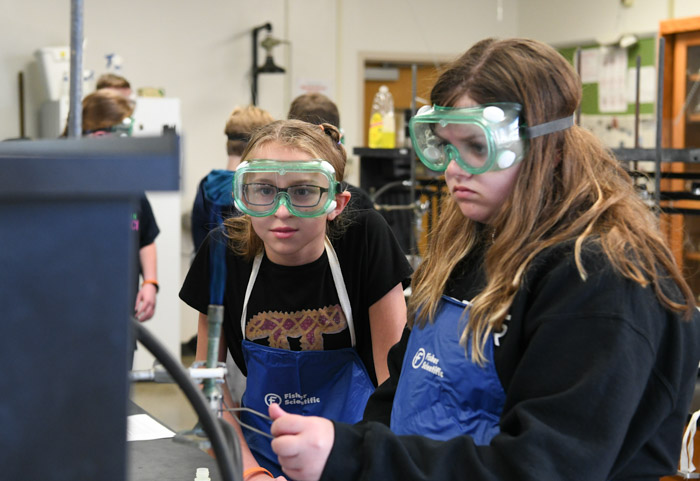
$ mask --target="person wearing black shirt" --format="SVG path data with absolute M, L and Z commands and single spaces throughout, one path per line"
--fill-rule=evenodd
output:
M 206 358 L 209 303 L 224 305 L 224 348 L 229 351 L 240 370 L 248 377 L 242 405 L 258 411 L 266 410 L 269 402 L 280 402 L 296 413 L 319 414 L 349 422 L 360 421 L 367 398 L 388 376 L 386 358 L 389 347 L 399 340 L 407 316 L 403 292 L 412 271 L 388 225 L 375 211 L 345 211 L 351 194 L 340 189 L 346 159 L 338 130 L 329 124 L 313 125 L 296 119 L 271 123 L 254 133 L 234 177 L 234 196 L 237 208 L 246 215 L 226 219 L 224 227 L 211 232 L 200 247 L 180 292 L 181 299 L 200 312 L 196 359 Z M 276 475 L 281 475 L 267 438 L 248 430 L 241 431 L 236 422 L 227 417 L 241 435 L 246 480 L 260 475 L 260 465 Z M 243 411 L 241 421 L 262 430 L 269 430 L 269 424 Z M 212 299 L 212 287 L 225 284 L 221 299 Z M 232 402 L 226 388 L 223 393 L 228 405 Z

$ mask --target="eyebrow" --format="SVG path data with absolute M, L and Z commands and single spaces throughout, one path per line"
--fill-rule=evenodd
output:
M 301 185 L 316 185 L 320 183 L 318 178 L 305 177 L 300 179 L 293 179 L 288 185 L 292 186 Z M 278 185 L 275 181 L 269 178 L 265 177 L 260 178 L 256 177 L 246 183 L 267 183 L 271 185 Z M 285 176 L 280 176 L 284 181 Z M 321 176 L 322 180 L 326 177 Z
M 484 136 L 479 134 L 471 134 L 467 133 L 467 135 L 457 135 L 455 139 L 455 140 L 460 141 L 469 141 L 477 139 L 481 139 L 485 137 Z M 438 130 L 434 130 L 434 134 L 441 139 L 446 141 L 450 141 L 445 137 L 441 135 L 440 135 Z

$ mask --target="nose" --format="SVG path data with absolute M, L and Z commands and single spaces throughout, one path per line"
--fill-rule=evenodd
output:
M 284 219 L 287 218 L 291 217 L 292 215 L 287 208 L 284 202 L 281 202 L 278 208 L 275 213 L 275 217 Z
M 445 175 L 448 175 L 452 177 L 465 177 L 469 178 L 474 175 L 462 169 L 457 162 L 453 158 L 449 163 L 445 172 Z

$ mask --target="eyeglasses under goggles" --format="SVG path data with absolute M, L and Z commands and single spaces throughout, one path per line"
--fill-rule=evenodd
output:
M 271 216 L 282 204 L 294 216 L 307 218 L 320 216 L 331 212 L 337 205 L 335 197 L 338 192 L 338 183 L 335 179 L 335 171 L 331 164 L 324 160 L 296 161 L 283 161 L 263 159 L 255 159 L 241 163 L 236 170 L 233 186 L 234 200 L 237 208 L 246 214 L 256 217 Z

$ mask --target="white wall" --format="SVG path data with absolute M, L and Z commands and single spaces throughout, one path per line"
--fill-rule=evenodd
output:
M 146 322 L 145 326 L 164 346 L 177 359 L 180 355 L 180 322 L 181 312 L 178 294 L 180 287 L 180 253 L 181 249 L 180 238 L 180 217 L 177 212 L 180 202 L 180 194 L 176 192 L 148 192 L 147 196 L 153 210 L 160 232 L 155 241 L 157 253 L 157 270 L 159 286 L 159 291 L 156 301 L 156 309 L 153 318 Z M 153 366 L 154 357 L 140 344 L 134 355 L 133 369 L 148 369 Z
M 648 34 L 657 32 L 660 20 L 693 16 L 700 16 L 700 0 L 633 0 L 632 7 L 624 7 L 619 0 L 588 0 L 584 2 L 576 0 L 521 0 L 519 3 L 518 36 L 534 38 L 555 45 L 575 45 L 581 43 L 614 41 L 626 33 Z
M 499 19 L 497 13 L 497 2 L 488 2 L 477 0 L 442 0 L 431 2 L 420 0 L 338 0 L 340 26 L 338 32 L 337 56 L 338 64 L 337 89 L 339 93 L 336 100 L 339 105 L 346 134 L 346 145 L 351 153 L 353 147 L 361 145 L 363 137 L 363 101 L 364 97 L 362 71 L 365 59 L 409 60 L 413 59 L 425 61 L 451 60 L 478 40 L 490 36 L 516 36 L 517 30 L 518 1 L 514 0 L 503 0 L 503 16 Z M 350 160 L 350 177 L 357 175 L 356 158 Z
M 633 8 L 621 8 L 619 0 L 590 0 L 583 2 L 568 0 L 335 0 L 206 0 L 199 2 L 176 0 L 123 0 L 117 3 L 105 0 L 92 0 L 84 2 L 84 67 L 102 73 L 105 53 L 117 53 L 124 59 L 124 73 L 135 87 L 163 87 L 168 96 L 181 99 L 183 146 L 183 179 L 179 216 L 189 212 L 199 180 L 210 170 L 225 165 L 224 121 L 234 106 L 250 102 L 251 29 L 270 21 L 274 36 L 291 42 L 273 49 L 276 63 L 288 70 L 285 75 L 260 75 L 259 104 L 278 117 L 283 117 L 301 79 L 323 82 L 339 106 L 349 152 L 362 141 L 363 93 L 362 68 L 365 59 L 409 60 L 451 60 L 479 39 L 490 36 L 525 36 L 560 45 L 614 36 L 629 31 L 643 33 L 656 32 L 659 19 L 700 15 L 700 0 L 635 0 Z M 27 132 L 30 137 L 37 137 L 42 96 L 32 53 L 40 47 L 70 44 L 70 1 L 22 0 L 0 0 L 0 105 L 0 139 L 18 136 L 17 73 L 25 71 Z M 195 331 L 196 314 L 181 304 L 182 340 Z M 182 271 L 186 271 L 192 247 L 188 235 L 170 241 L 180 249 Z M 357 160 L 351 157 L 348 174 L 357 183 Z M 259 49 L 262 64 L 264 51 Z M 159 242 L 170 242 L 163 236 Z

